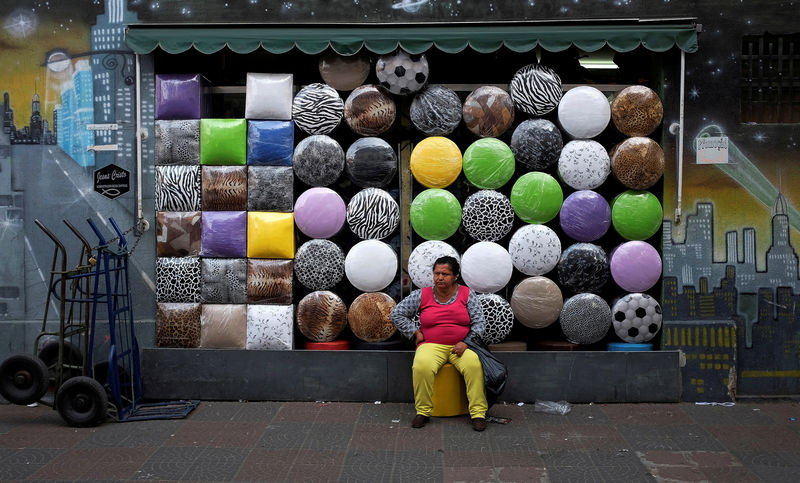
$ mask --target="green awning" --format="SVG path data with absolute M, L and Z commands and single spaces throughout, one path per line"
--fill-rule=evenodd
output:
M 607 45 L 618 52 L 627 52 L 642 46 L 654 52 L 667 51 L 675 46 L 687 52 L 695 52 L 698 48 L 696 27 L 691 24 L 657 24 L 638 23 L 618 25 L 592 25 L 580 24 L 558 25 L 428 25 L 400 26 L 396 25 L 344 26 L 323 25 L 295 27 L 268 26 L 256 27 L 239 27 L 230 25 L 213 27 L 129 25 L 126 34 L 127 45 L 136 53 L 147 54 L 159 47 L 167 53 L 180 53 L 193 48 L 208 55 L 227 47 L 236 53 L 248 53 L 260 48 L 276 54 L 287 52 L 295 47 L 307 54 L 316 54 L 330 48 L 342 55 L 353 55 L 363 48 L 377 54 L 393 52 L 398 46 L 410 53 L 422 53 L 433 47 L 447 53 L 458 53 L 469 47 L 478 52 L 487 53 L 494 52 L 503 46 L 515 52 L 527 52 L 539 46 L 548 51 L 560 52 L 573 45 L 587 52 L 593 52 Z

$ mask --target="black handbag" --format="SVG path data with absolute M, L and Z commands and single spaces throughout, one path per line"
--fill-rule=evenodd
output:
M 488 405 L 491 407 L 497 400 L 503 391 L 508 375 L 508 371 L 506 365 L 492 354 L 485 342 L 478 336 L 470 332 L 464 340 L 465 344 L 478 355 L 482 365 L 484 376 L 485 388 Z

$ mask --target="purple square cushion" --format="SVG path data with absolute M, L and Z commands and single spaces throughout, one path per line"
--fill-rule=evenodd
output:
M 156 76 L 156 90 L 155 119 L 200 119 L 203 115 L 204 105 L 202 80 L 200 74 L 170 74 Z
M 201 256 L 206 257 L 245 257 L 247 253 L 246 248 L 247 236 L 247 211 L 208 211 L 203 213 Z

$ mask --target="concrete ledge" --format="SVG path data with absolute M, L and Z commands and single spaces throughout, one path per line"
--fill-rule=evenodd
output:
M 177 399 L 228 400 L 356 401 L 412 402 L 411 366 L 413 351 L 256 351 L 200 349 L 161 349 L 142 349 L 142 370 L 145 398 L 156 400 Z M 678 402 L 681 394 L 680 351 L 623 352 L 568 351 L 496 352 L 495 355 L 509 366 L 509 379 L 501 399 L 509 402 L 543 400 L 566 400 L 573 403 L 604 402 Z

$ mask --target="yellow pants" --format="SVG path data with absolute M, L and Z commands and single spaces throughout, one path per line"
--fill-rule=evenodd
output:
M 433 407 L 432 401 L 434 377 L 439 370 L 445 363 L 450 362 L 464 377 L 471 418 L 484 418 L 489 406 L 485 397 L 484 378 L 482 366 L 478 357 L 472 350 L 466 349 L 460 357 L 451 353 L 453 346 L 433 343 L 423 343 L 416 350 L 412 368 L 414 393 L 416 413 L 430 417 Z

